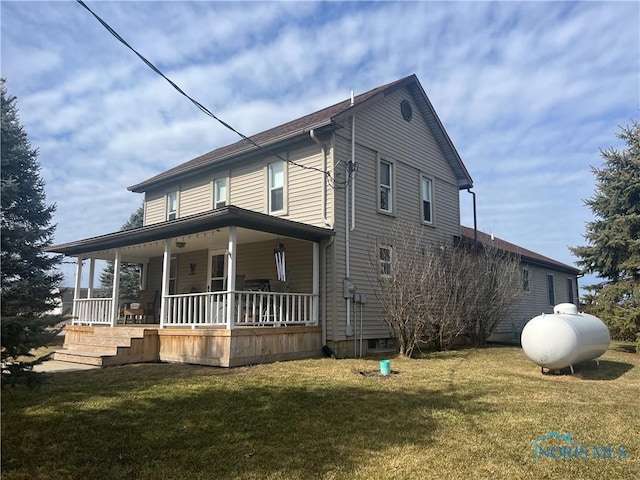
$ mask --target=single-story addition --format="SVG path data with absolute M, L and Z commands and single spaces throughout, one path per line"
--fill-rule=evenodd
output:
M 556 304 L 568 302 L 578 305 L 578 281 L 580 270 L 481 231 L 474 232 L 472 228 L 461 226 L 462 237 L 470 241 L 475 238 L 483 244 L 493 245 L 502 250 L 515 254 L 520 257 L 523 295 L 505 318 L 501 320 L 489 341 L 504 343 L 519 344 L 522 330 L 524 326 L 530 319 L 543 313 L 553 314 L 553 308 Z

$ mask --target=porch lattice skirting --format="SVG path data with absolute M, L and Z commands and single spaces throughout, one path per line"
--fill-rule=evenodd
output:
M 56 352 L 55 359 L 102 366 L 157 361 L 176 362 L 228 367 L 321 356 L 321 328 L 317 326 L 287 326 L 271 328 L 257 327 L 238 327 L 234 329 L 216 328 L 159 328 L 152 326 L 119 326 L 115 327 L 71 325 L 67 327 L 64 348 Z

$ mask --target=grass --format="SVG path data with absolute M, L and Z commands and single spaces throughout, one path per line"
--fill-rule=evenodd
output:
M 449 479 L 501 478 L 520 479 L 640 479 L 640 355 L 608 350 L 597 368 L 594 362 L 577 366 L 575 375 L 545 375 L 516 348 L 501 347 L 433 353 L 418 360 L 392 359 L 393 376 L 366 375 L 378 370 L 378 359 L 339 360 L 319 359 L 254 366 L 227 370 L 176 364 L 133 365 L 51 375 L 47 383 L 38 390 L 19 389 L 2 392 L 2 479 L 214 479 L 405 479 L 426 478 Z M 577 445 L 626 447 L 626 459 L 534 459 L 532 441 L 551 431 L 572 434 Z

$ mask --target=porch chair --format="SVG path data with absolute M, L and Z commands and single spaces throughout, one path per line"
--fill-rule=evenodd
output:
M 156 323 L 156 314 L 157 290 L 140 290 L 137 297 L 136 301 L 131 303 L 124 311 L 124 323 L 126 324 L 128 319 L 130 319 L 135 323 Z

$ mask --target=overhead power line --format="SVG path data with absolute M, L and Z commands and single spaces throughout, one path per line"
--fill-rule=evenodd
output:
M 169 78 L 152 63 L 134 48 L 104 20 L 92 10 L 86 4 L 83 0 L 75 0 L 84 8 L 110 33 L 120 42 L 133 52 L 136 56 L 152 70 L 164 79 L 176 90 L 190 101 L 200 110 L 205 114 L 218 122 L 223 126 L 236 134 L 257 148 L 263 150 L 266 148 L 260 145 L 252 139 L 234 128 L 229 124 L 221 119 L 199 102 L 186 93 L 174 82 Z M 348 183 L 349 180 L 338 182 L 327 172 L 316 167 L 301 164 L 271 152 L 277 158 L 283 161 L 300 168 L 319 172 L 327 176 L 329 183 L 335 186 Z

